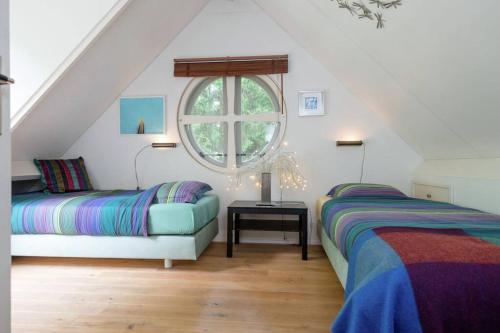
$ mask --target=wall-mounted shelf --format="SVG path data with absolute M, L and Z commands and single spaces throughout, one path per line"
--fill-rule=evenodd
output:
M 41 174 L 36 167 L 33 162 L 29 161 L 12 161 L 12 181 L 38 180 L 41 178 Z
M 36 180 L 40 180 L 40 176 L 38 175 L 22 175 L 18 176 L 12 176 L 12 181 L 19 181 Z

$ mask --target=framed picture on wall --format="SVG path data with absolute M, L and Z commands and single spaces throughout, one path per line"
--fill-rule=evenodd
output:
M 299 116 L 318 116 L 325 115 L 324 102 L 324 91 L 299 91 L 298 95 L 299 109 Z
M 120 134 L 134 134 L 138 135 L 151 134 L 165 134 L 166 130 L 165 105 L 165 96 L 135 96 L 133 97 L 121 97 L 119 102 L 120 112 Z

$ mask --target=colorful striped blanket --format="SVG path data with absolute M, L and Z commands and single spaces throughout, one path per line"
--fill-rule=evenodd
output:
M 157 192 L 161 184 L 142 191 L 104 191 L 74 192 L 61 194 L 41 193 L 42 192 L 19 195 L 14 195 L 12 199 L 12 214 L 11 221 L 13 234 L 49 234 L 127 236 L 147 236 L 148 227 L 147 225 L 149 208 L 155 198 Z
M 390 198 L 382 197 L 359 197 L 337 198 L 326 202 L 321 210 L 324 229 L 349 262 L 349 267 L 344 306 L 335 321 L 332 329 L 335 333 L 350 332 L 496 332 L 500 326 L 500 234 L 500 216 L 449 204 L 410 198 Z

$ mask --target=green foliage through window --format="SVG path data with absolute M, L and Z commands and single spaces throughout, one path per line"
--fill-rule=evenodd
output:
M 223 82 L 223 78 L 218 78 L 212 81 L 208 81 L 208 85 L 203 88 L 197 97 L 190 111 L 190 114 L 195 115 L 220 115 L 224 114 L 224 105 Z
M 225 123 L 201 123 L 199 124 L 193 124 L 189 125 L 191 133 L 200 151 L 204 158 L 214 160 L 222 164 L 225 160 L 224 140 L 225 136 L 227 124 Z
M 237 134 L 239 130 L 241 141 L 241 151 L 239 153 L 241 157 L 241 163 L 245 163 L 259 157 L 259 156 L 267 147 L 279 129 L 279 123 L 275 122 L 237 122 L 235 126 Z
M 242 77 L 241 80 L 241 114 L 245 115 L 249 115 L 266 113 L 275 112 L 275 109 L 267 91 L 253 79 Z

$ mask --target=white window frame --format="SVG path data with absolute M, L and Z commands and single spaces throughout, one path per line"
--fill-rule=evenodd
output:
M 283 101 L 283 110 L 277 112 L 253 115 L 247 115 L 235 114 L 235 77 L 224 77 L 226 90 L 224 92 L 227 114 L 222 115 L 206 116 L 192 115 L 186 114 L 186 110 L 189 106 L 190 97 L 196 91 L 197 87 L 205 81 L 208 77 L 199 77 L 190 81 L 182 94 L 178 108 L 178 117 L 177 121 L 178 129 L 183 145 L 191 156 L 200 164 L 212 170 L 222 173 L 233 173 L 237 170 L 243 170 L 247 168 L 253 163 L 237 168 L 235 122 L 249 121 L 276 122 L 280 123 L 279 128 L 279 132 L 271 146 L 276 148 L 280 145 L 286 131 L 287 115 L 285 103 Z M 201 157 L 189 139 L 189 133 L 185 130 L 185 125 L 196 123 L 216 123 L 219 122 L 227 122 L 227 162 L 226 166 L 219 166 L 212 163 Z M 267 86 L 266 91 L 273 93 L 278 101 L 281 108 L 281 91 L 279 86 L 270 76 L 256 76 L 261 82 Z M 272 153 L 270 148 L 263 153 L 266 154 Z

